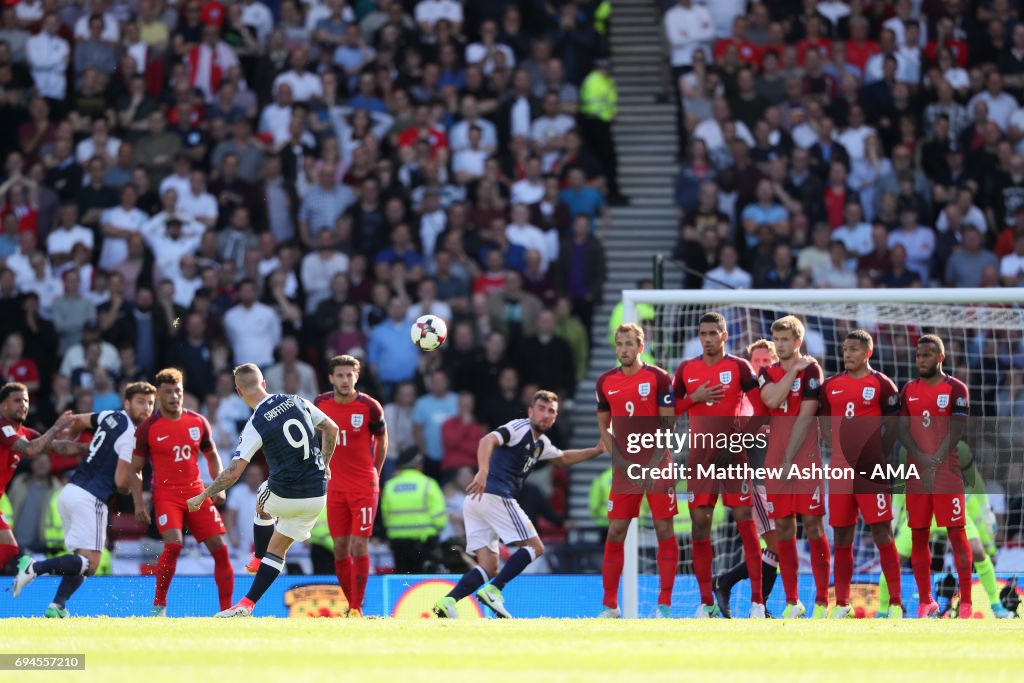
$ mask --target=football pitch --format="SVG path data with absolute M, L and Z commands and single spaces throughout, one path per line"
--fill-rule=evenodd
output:
M 882 680 L 923 681 L 974 680 L 989 682 L 1020 677 L 1024 624 L 1019 620 L 901 620 L 800 621 L 694 620 L 472 620 L 460 621 L 369 619 L 143 619 L 75 618 L 67 620 L 19 619 L 0 620 L 0 653 L 86 654 L 86 671 L 1 673 L 3 680 L 114 681 L 122 680 L 227 683 L 258 681 L 471 681 L 531 683 L 535 681 L 763 681 Z

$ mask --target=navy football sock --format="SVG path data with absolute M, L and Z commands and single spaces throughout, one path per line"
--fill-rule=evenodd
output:
M 268 552 L 264 555 L 249 591 L 245 597 L 255 604 L 269 588 L 279 575 L 284 567 L 284 559 Z
M 478 566 L 464 574 L 457 584 L 449 593 L 447 597 L 452 597 L 457 601 L 473 593 L 485 583 L 489 578 L 486 572 L 483 568 Z
M 521 547 L 510 557 L 501 570 L 492 582 L 492 585 L 501 590 L 512 580 L 522 572 L 535 558 L 535 553 L 532 548 L 526 547 Z
M 80 575 L 64 576 L 58 586 L 56 594 L 53 603 L 61 607 L 65 606 L 67 601 L 74 593 L 84 583 L 85 577 Z
M 67 554 L 41 561 L 38 561 L 33 564 L 33 571 L 37 574 L 47 574 L 63 576 L 81 576 L 88 568 L 89 564 L 87 559 L 81 555 L 73 554 Z

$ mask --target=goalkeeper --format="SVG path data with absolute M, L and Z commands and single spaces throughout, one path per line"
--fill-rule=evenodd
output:
M 965 532 L 973 554 L 973 562 L 980 581 L 988 597 L 995 618 L 1006 618 L 1013 615 L 1002 606 L 992 558 L 996 552 L 995 536 L 996 532 L 996 519 L 989 504 L 985 485 L 969 447 L 963 440 L 957 444 L 957 451 L 966 491 L 966 509 Z M 912 536 L 905 508 L 905 494 L 895 494 L 893 500 L 896 550 L 903 561 L 911 557 Z M 887 583 L 883 574 L 879 583 L 879 614 L 883 617 L 888 614 L 889 596 Z M 933 520 L 931 535 L 945 535 L 945 528 L 937 526 Z M 901 447 L 900 454 L 901 462 L 906 462 L 906 450 Z M 960 586 L 961 593 L 972 590 L 970 586 Z

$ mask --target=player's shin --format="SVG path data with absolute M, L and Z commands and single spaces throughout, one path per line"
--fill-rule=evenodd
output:
M 972 553 L 964 527 L 947 528 L 948 537 L 953 548 L 954 560 L 959 580 L 961 600 L 961 605 L 973 602 L 971 598 L 973 581 L 972 574 Z
M 253 536 L 254 556 L 258 559 L 262 559 L 266 551 L 274 532 L 275 526 L 275 521 L 274 517 L 264 518 L 257 513 L 254 518 L 253 523 Z
M 701 603 L 706 606 L 715 604 L 712 592 L 712 569 L 713 553 L 711 539 L 696 540 L 695 538 L 692 542 L 693 570 L 698 582 Z
M 69 575 L 63 577 L 58 586 L 53 602 L 53 604 L 61 608 L 65 607 L 67 601 L 81 586 L 85 582 L 85 577 L 81 575 Z
M 218 591 L 219 604 L 222 611 L 232 606 L 232 600 L 234 584 L 234 572 L 231 563 L 227 545 L 223 545 L 211 553 L 215 562 L 214 576 Z
M 798 567 L 799 563 L 797 548 L 797 542 L 795 538 L 779 539 L 778 544 L 779 561 L 787 604 L 795 604 L 799 599 Z
M 245 598 L 247 600 L 254 605 L 260 599 L 273 583 L 284 568 L 284 559 L 272 553 L 265 553 L 253 582 Z
M 810 540 L 811 565 L 816 588 L 816 595 L 815 604 L 827 606 L 829 599 L 829 588 L 831 569 L 831 553 L 828 538 L 823 534 L 817 538 Z
M 156 589 L 154 599 L 154 606 L 167 606 L 167 594 L 176 569 L 177 560 L 182 548 L 182 543 L 165 543 L 164 548 L 157 561 L 156 578 Z
M 674 536 L 658 540 L 658 547 L 657 564 L 659 576 L 659 591 L 658 604 L 670 606 L 672 602 L 672 596 L 679 560 L 679 549 L 677 539 Z
M 533 547 L 529 546 L 525 546 L 519 548 L 516 552 L 511 555 L 497 575 L 491 583 L 500 590 L 503 590 L 506 585 L 517 576 L 531 563 L 536 559 L 536 553 Z
M 624 543 L 608 541 L 605 544 L 604 557 L 602 565 L 602 580 L 604 592 L 603 606 L 614 609 L 618 607 L 618 594 L 621 576 L 624 565 Z
M 890 591 L 890 606 L 902 606 L 901 595 L 901 583 L 900 560 L 894 541 L 889 542 L 878 546 L 881 568 L 886 578 Z
M 762 593 L 762 559 L 760 543 L 754 519 L 737 520 L 737 526 L 743 545 L 746 565 L 751 584 L 751 602 L 763 604 L 764 600 Z
M 446 595 L 457 601 L 462 599 L 473 593 L 489 580 L 488 574 L 480 565 L 465 573 L 453 589 Z
M 838 606 L 848 606 L 850 598 L 851 584 L 853 572 L 853 550 L 852 545 L 835 546 L 835 586 L 836 602 Z
M 352 592 L 349 602 L 350 609 L 362 609 L 364 596 L 369 574 L 370 563 L 368 554 L 352 555 L 352 571 L 351 580 Z
M 68 577 L 85 575 L 88 570 L 90 565 L 88 558 L 84 556 L 76 554 L 66 554 L 53 558 L 33 563 L 32 571 L 36 574 L 46 574 L 63 576 Z
M 347 555 L 341 559 L 335 558 L 334 563 L 336 576 L 339 584 L 345 594 L 346 598 L 351 604 L 354 593 L 352 582 L 352 572 L 353 563 L 351 555 Z
M 779 574 L 778 567 L 778 558 L 776 554 L 767 549 L 762 549 L 761 553 L 762 557 L 762 579 L 761 583 L 762 589 L 762 596 L 765 603 L 768 601 L 776 583 Z
M 912 540 L 911 563 L 919 595 L 920 604 L 927 604 L 933 601 L 931 567 L 930 529 L 924 528 L 912 529 Z

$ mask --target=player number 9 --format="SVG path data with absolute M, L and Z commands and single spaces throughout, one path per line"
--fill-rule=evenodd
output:
M 635 411 L 635 404 L 631 401 L 627 401 L 624 406 L 629 416 L 633 416 Z
M 286 421 L 283 426 L 283 433 L 289 444 L 295 448 L 301 448 L 303 452 L 303 460 L 308 459 L 310 455 L 310 443 L 306 432 L 301 423 L 296 419 L 293 418 Z M 296 439 L 292 433 L 292 426 L 297 428 L 300 438 Z

